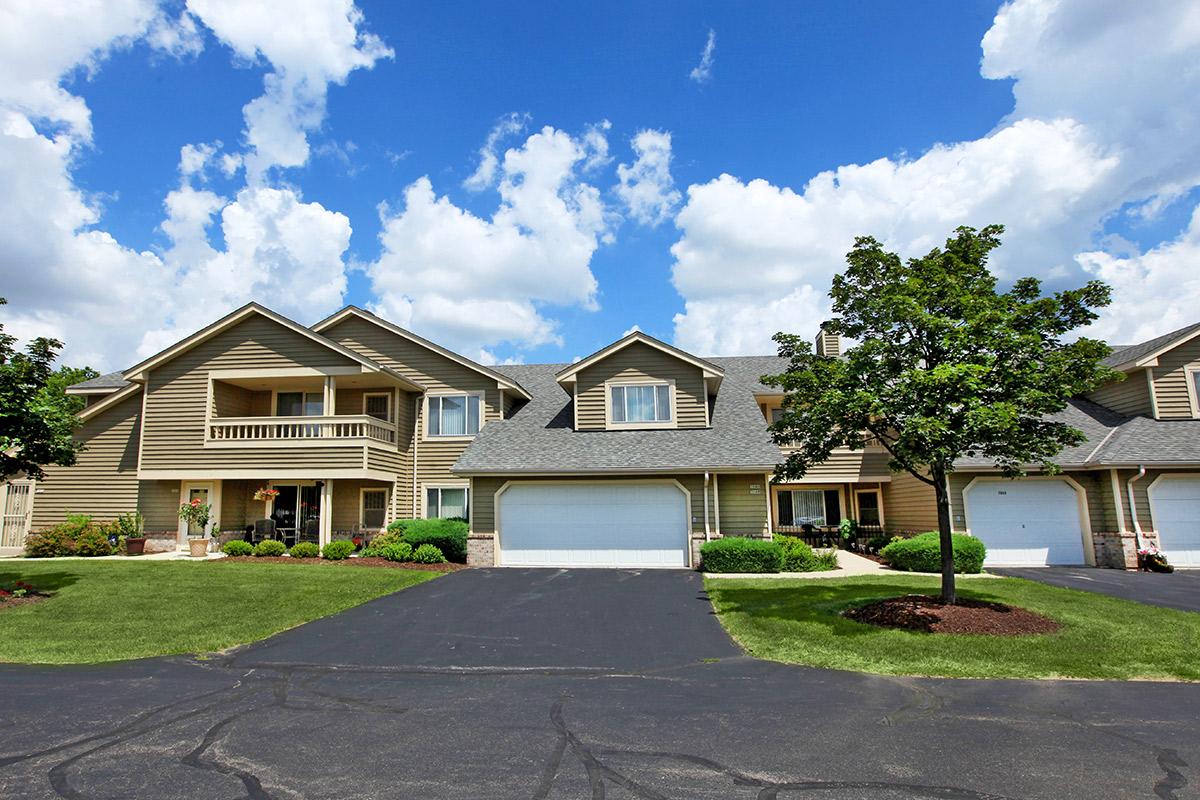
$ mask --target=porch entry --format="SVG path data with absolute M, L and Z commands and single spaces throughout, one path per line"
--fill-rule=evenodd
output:
M 273 483 L 273 488 L 279 492 L 273 501 L 269 516 L 274 522 L 277 536 L 290 546 L 299 541 L 319 542 L 320 536 L 321 488 L 315 484 L 285 484 Z
M 177 530 L 177 545 L 179 549 L 188 549 L 187 537 L 204 536 L 219 524 L 221 511 L 220 506 L 220 481 L 185 481 L 181 482 L 180 505 L 186 504 L 198 500 L 203 504 L 211 505 L 210 520 L 204 531 L 199 529 L 192 523 L 180 519 Z
M 859 488 L 849 485 L 821 485 L 799 486 L 793 484 L 775 487 L 775 532 L 798 536 L 814 546 L 829 546 L 841 540 L 840 525 L 844 518 L 854 518 L 857 522 L 858 539 L 862 540 L 880 534 L 884 524 L 881 491 L 875 486 Z

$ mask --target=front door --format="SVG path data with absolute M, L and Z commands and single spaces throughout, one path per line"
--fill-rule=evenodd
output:
M 180 549 L 187 549 L 187 537 L 203 536 L 212 531 L 219 523 L 219 493 L 217 484 L 213 482 L 182 482 L 181 487 L 180 505 L 186 504 L 198 499 L 201 503 L 211 505 L 209 523 L 205 530 L 200 530 L 193 524 L 180 519 L 177 534 L 177 544 Z

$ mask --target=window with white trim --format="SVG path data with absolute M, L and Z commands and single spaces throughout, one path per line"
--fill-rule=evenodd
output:
M 360 527 L 365 530 L 378 530 L 384 527 L 386 520 L 388 493 L 388 489 L 363 489 L 362 493 L 360 515 Z
M 363 398 L 363 413 L 367 415 L 378 419 L 385 422 L 392 422 L 391 405 L 392 394 L 388 392 L 380 393 L 364 393 Z
M 611 421 L 616 424 L 663 423 L 672 421 L 670 383 L 659 384 L 627 384 L 610 386 Z
M 428 398 L 428 416 L 427 431 L 429 436 L 473 436 L 479 432 L 481 417 L 481 398 L 479 394 L 459 394 L 433 395 Z
M 425 518 L 458 518 L 467 519 L 469 512 L 469 491 L 467 487 L 426 487 Z
M 1200 368 L 1192 368 L 1187 371 L 1187 375 L 1190 385 L 1189 387 L 1192 401 L 1192 413 L 1194 418 L 1200 418 Z

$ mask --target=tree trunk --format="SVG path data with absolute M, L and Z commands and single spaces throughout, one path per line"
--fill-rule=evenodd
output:
M 944 602 L 950 604 L 956 603 L 955 573 L 952 543 L 952 526 L 949 494 L 945 472 L 940 468 L 932 468 L 930 476 L 934 482 L 938 522 L 942 580 L 941 597 Z

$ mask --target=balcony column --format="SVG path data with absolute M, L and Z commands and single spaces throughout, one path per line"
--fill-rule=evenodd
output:
M 332 375 L 327 375 L 325 379 L 323 399 L 323 416 L 333 416 L 336 412 L 335 406 L 336 400 L 336 378 Z
M 326 478 L 321 488 L 321 495 L 319 521 L 319 546 L 323 547 L 332 540 L 333 481 Z

